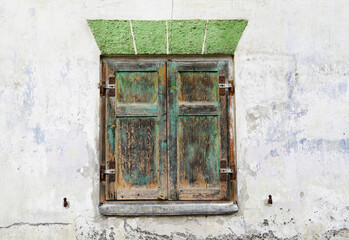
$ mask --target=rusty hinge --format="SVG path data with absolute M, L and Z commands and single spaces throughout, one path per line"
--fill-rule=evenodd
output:
M 232 78 L 229 79 L 228 83 L 225 83 L 225 74 L 221 74 L 220 76 L 219 74 L 219 94 L 220 96 L 224 96 L 226 92 L 225 89 L 229 89 L 229 95 L 233 95 L 234 91 L 234 86 Z
M 115 169 L 106 169 L 104 165 L 100 166 L 100 179 L 103 183 L 105 180 L 105 176 L 108 175 L 109 175 L 109 180 L 110 182 L 115 181 L 115 173 L 116 173 Z
M 227 167 L 227 161 L 225 160 L 221 160 L 220 163 L 220 180 L 222 181 L 226 181 L 228 178 L 228 173 L 230 177 L 230 180 L 235 179 L 235 167 L 234 165 L 230 165 L 230 167 Z
M 108 83 L 107 85 L 105 81 L 102 81 L 99 85 L 100 92 L 100 96 L 105 96 L 107 88 L 109 91 L 108 96 L 112 96 L 111 97 L 115 96 L 115 77 L 109 77 L 109 85 Z

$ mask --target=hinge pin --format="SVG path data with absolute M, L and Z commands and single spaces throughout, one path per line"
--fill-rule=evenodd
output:
M 107 84 L 103 84 L 103 88 L 106 89 L 115 89 L 115 85 Z
M 105 169 L 104 172 L 104 174 L 115 174 L 116 170 L 115 172 L 115 169 Z
M 230 174 L 234 173 L 233 170 L 233 169 L 228 168 L 224 168 L 219 170 L 221 171 L 219 172 L 224 173 Z
M 232 86 L 232 84 L 230 83 L 225 83 L 223 84 L 219 84 L 219 88 L 231 88 Z

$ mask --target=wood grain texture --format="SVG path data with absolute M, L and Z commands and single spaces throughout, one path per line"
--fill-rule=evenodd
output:
M 222 96 L 219 96 L 219 100 L 221 108 L 220 127 L 220 161 L 227 161 L 230 166 L 229 143 L 229 137 L 228 110 L 228 89 L 225 89 L 226 94 Z M 220 182 L 221 193 L 222 199 L 231 199 L 231 190 L 230 185 L 231 187 L 230 177 L 228 177 L 227 180 Z M 218 61 L 218 75 L 225 75 L 225 83 L 228 83 L 229 76 L 228 67 L 228 62 L 224 61 Z
M 179 110 L 178 115 L 219 115 L 220 111 L 220 106 L 217 104 L 206 104 L 204 105 L 198 104 L 194 103 L 196 104 L 180 104 L 179 106 Z
M 188 188 L 215 188 L 219 187 L 218 170 L 219 165 L 217 159 L 219 159 L 219 116 L 199 116 L 201 117 L 188 116 L 178 118 L 177 154 L 178 158 L 179 185 L 179 189 Z
M 104 148 L 105 146 L 105 126 L 106 128 L 105 120 L 106 114 L 105 116 L 106 110 L 106 104 L 105 97 L 101 97 L 100 104 L 100 113 L 101 111 L 100 118 L 100 140 L 101 138 L 100 145 L 100 150 L 101 148 L 100 155 L 100 167 L 105 166 L 106 156 L 106 152 Z M 101 178 L 100 181 L 100 202 L 102 202 L 102 203 L 106 201 L 106 185 L 104 180 L 103 182 Z M 106 64 L 102 61 L 100 65 L 101 69 L 100 70 L 100 81 L 102 82 L 106 80 Z
M 229 141 L 229 130 L 228 101 L 228 93 L 221 97 L 218 93 L 218 76 L 224 74 L 229 80 L 228 61 L 206 62 L 168 62 L 166 66 L 165 62 L 130 62 L 124 63 L 105 59 L 105 78 L 115 77 L 115 97 L 110 96 L 107 89 L 105 101 L 105 157 L 108 169 L 116 169 L 116 175 L 108 175 L 106 181 L 106 200 L 195 200 L 199 201 L 212 200 L 228 200 L 234 191 L 234 185 L 228 177 L 221 181 L 220 174 L 220 161 L 226 161 L 228 165 L 234 161 L 230 148 L 235 148 Z
M 229 199 L 228 184 L 228 180 L 220 182 L 220 159 L 230 159 L 227 154 L 229 150 L 228 138 L 227 97 L 218 95 L 218 76 L 221 74 L 228 76 L 228 61 L 220 61 L 214 63 L 192 62 L 170 62 L 168 68 L 168 78 L 169 82 L 168 91 L 169 97 L 168 101 L 169 113 L 169 141 L 170 177 L 169 181 L 170 199 L 175 200 L 222 200 Z
M 114 154 L 116 174 L 116 181 L 113 188 L 108 185 L 110 194 L 114 193 L 114 199 L 120 200 L 167 199 L 167 158 L 166 131 L 159 131 L 160 128 L 165 128 L 166 124 L 166 67 L 164 62 L 148 63 L 144 64 L 135 62 L 131 63 L 122 63 L 112 60 L 106 60 L 109 66 L 108 73 L 115 75 L 116 93 L 114 104 L 111 108 L 107 109 L 108 114 L 113 113 L 114 128 L 108 136 L 113 136 L 115 145 Z
M 178 112 L 177 107 L 178 109 L 177 96 L 177 80 L 179 76 L 178 69 L 178 64 L 175 62 L 168 62 L 167 67 L 167 82 L 168 80 L 167 89 L 167 109 L 168 107 L 167 116 L 168 142 L 167 141 L 168 146 L 169 170 L 168 193 L 168 200 L 178 200 L 177 167 L 177 130 Z
M 110 89 L 107 89 L 105 99 L 106 106 L 105 129 L 106 129 L 105 136 L 105 150 L 106 154 L 105 155 L 106 169 L 115 169 L 115 103 L 115 98 L 110 91 Z M 107 175 L 106 180 L 106 200 L 116 200 L 115 191 L 115 174 Z M 112 72 L 109 64 L 106 64 L 106 83 L 110 85 L 109 79 L 114 76 L 113 72 Z
M 213 72 L 180 72 L 178 83 L 178 102 L 217 102 L 218 98 L 217 90 L 218 86 L 216 77 L 217 73 Z
M 158 130 L 156 127 L 156 118 L 117 118 L 117 130 L 118 138 L 117 143 L 118 153 L 117 157 L 118 161 L 118 179 L 117 188 L 120 189 L 145 188 L 157 188 L 158 154 L 156 152 L 156 146 Z
M 118 103 L 144 103 L 155 104 L 157 101 L 158 93 L 157 72 L 118 72 L 116 75 L 116 97 Z

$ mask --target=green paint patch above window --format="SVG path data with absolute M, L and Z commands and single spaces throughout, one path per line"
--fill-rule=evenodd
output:
M 88 20 L 88 23 L 92 31 L 95 38 L 97 44 L 101 51 L 102 55 L 119 54 L 134 54 L 133 39 L 132 41 L 131 29 L 129 21 L 113 20 Z
M 88 20 L 89 25 L 95 38 L 102 55 L 129 55 L 140 54 L 144 55 L 151 54 L 234 54 L 239 41 L 248 22 L 244 20 L 179 20 L 157 21 L 139 21 L 111 20 Z
M 169 21 L 168 24 L 169 54 L 202 54 L 202 49 L 205 31 L 206 21 L 204 20 L 180 20 L 176 21 Z
M 205 46 L 205 54 L 230 54 L 235 52 L 236 48 L 244 30 L 247 24 L 247 22 L 243 20 L 238 21 L 222 20 L 214 20 L 208 22 L 207 31 L 206 41 Z
M 134 38 L 137 51 L 138 54 L 166 54 L 167 43 L 166 36 L 166 21 L 132 21 Z

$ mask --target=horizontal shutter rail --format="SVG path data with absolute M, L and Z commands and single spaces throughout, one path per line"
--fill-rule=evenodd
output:
M 218 71 L 217 62 L 194 62 L 196 63 L 190 62 L 177 62 L 178 69 L 176 69 L 180 72 L 184 72 L 187 71 L 192 72 L 199 71 L 212 72 L 216 72 Z
M 192 105 L 184 104 L 179 106 L 179 112 L 178 114 L 179 116 L 184 115 L 203 115 L 216 116 L 220 114 L 220 111 L 219 106 L 215 105 Z
M 158 105 L 154 105 L 136 104 L 133 105 L 131 104 L 124 105 L 118 104 L 116 107 L 116 111 L 117 117 L 137 116 L 157 116 L 158 114 Z
M 123 63 L 117 62 L 119 63 L 115 63 L 115 67 L 117 72 L 157 72 L 159 67 L 159 64 L 157 63 L 134 63 L 127 62 Z

